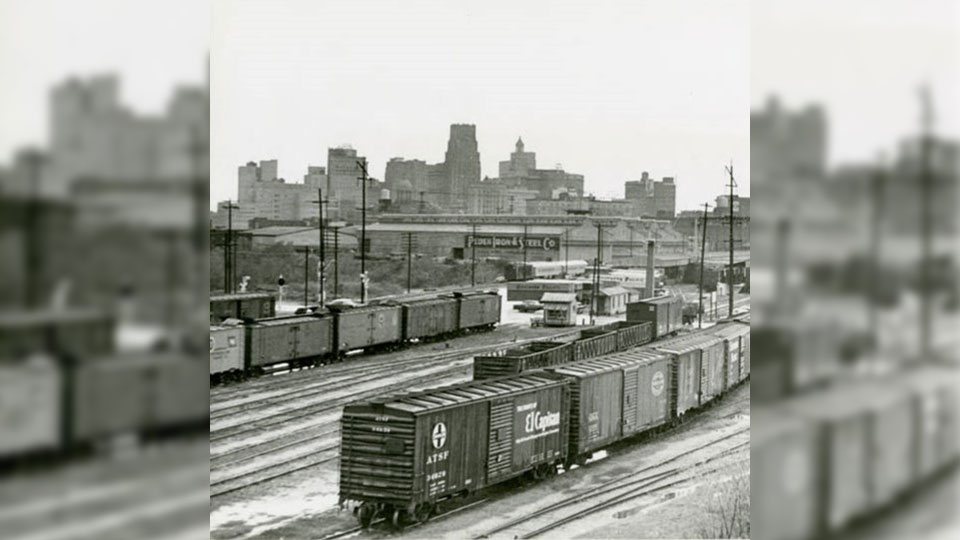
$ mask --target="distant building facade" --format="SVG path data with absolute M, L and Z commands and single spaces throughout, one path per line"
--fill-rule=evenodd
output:
M 233 211 L 234 226 L 238 228 L 246 228 L 249 221 L 255 218 L 263 218 L 273 220 L 299 220 L 317 216 L 319 211 L 316 202 L 318 194 L 317 190 L 323 188 L 327 180 L 324 168 L 311 166 L 304 178 L 304 183 L 288 183 L 282 178 L 278 178 L 278 160 L 265 160 L 258 163 L 250 162 L 238 168 L 238 208 Z M 215 221 L 219 225 L 225 218 L 218 209 L 218 215 Z
M 813 105 L 796 112 L 785 110 L 777 98 L 771 96 L 764 109 L 751 112 L 751 180 L 755 182 L 780 181 L 799 178 L 823 179 L 827 172 L 827 121 L 825 113 L 819 105 Z
M 676 185 L 673 177 L 664 177 L 661 181 L 657 181 L 650 177 L 649 173 L 644 171 L 640 180 L 625 182 L 625 199 L 634 202 L 639 209 L 639 215 L 646 217 L 654 217 L 667 219 L 676 216 Z

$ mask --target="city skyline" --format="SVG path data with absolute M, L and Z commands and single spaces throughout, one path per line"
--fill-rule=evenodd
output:
M 235 199 L 237 167 L 251 161 L 278 159 L 281 177 L 298 182 L 309 165 L 323 165 L 327 148 L 347 143 L 369 159 L 371 175 L 383 179 L 386 162 L 395 157 L 442 163 L 450 123 L 476 124 L 482 176 L 497 177 L 499 162 L 508 159 L 519 136 L 537 156 L 540 168 L 562 167 L 585 177 L 585 190 L 606 198 L 623 196 L 623 182 L 639 179 L 643 171 L 677 179 L 677 208 L 696 207 L 724 190 L 727 179 L 724 167 L 733 161 L 742 196 L 749 195 L 749 116 L 747 2 L 704 3 L 694 10 L 662 3 L 637 5 L 605 2 L 585 11 L 572 5 L 462 6 L 433 2 L 357 6 L 291 2 L 272 10 L 257 3 L 215 2 L 211 57 L 213 94 L 211 126 L 213 136 L 211 201 Z

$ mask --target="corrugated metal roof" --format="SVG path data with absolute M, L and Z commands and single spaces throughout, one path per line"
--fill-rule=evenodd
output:
M 562 303 L 569 304 L 577 301 L 576 293 L 545 292 L 541 299 L 541 303 Z
M 366 226 L 367 233 L 374 232 L 399 232 L 465 234 L 472 234 L 474 230 L 471 224 L 419 223 L 374 223 Z M 485 224 L 477 226 L 476 231 L 477 235 L 496 234 L 505 234 L 519 236 L 523 236 L 524 230 L 523 225 L 498 225 Z M 527 229 L 528 236 L 539 235 L 561 235 L 566 231 L 565 227 L 529 225 Z
M 625 367 L 646 365 L 654 362 L 667 360 L 669 357 L 664 353 L 651 350 L 634 350 L 615 354 L 566 365 L 554 370 L 558 373 L 579 376 L 588 375 L 625 368 Z
M 750 327 L 747 325 L 735 322 L 727 322 L 718 324 L 709 330 L 711 334 L 725 339 L 739 336 L 748 335 L 750 332 Z
M 495 379 L 469 382 L 413 393 L 396 395 L 381 399 L 371 400 L 370 404 L 378 404 L 388 408 L 406 411 L 414 414 L 418 414 L 450 406 L 527 391 L 559 385 L 561 381 L 541 375 L 522 375 Z
M 607 296 L 624 295 L 629 294 L 629 291 L 625 288 L 618 286 L 609 287 L 601 288 L 598 294 L 603 296 Z
M 703 334 L 694 334 L 670 339 L 655 345 L 656 349 L 676 354 L 683 354 L 693 350 L 700 349 L 718 344 L 723 341 L 719 338 L 711 335 Z
M 316 322 L 321 317 L 304 315 L 304 316 L 281 317 L 269 319 L 261 319 L 256 322 L 257 325 L 272 327 L 273 326 L 281 326 L 293 324 Z
M 315 235 L 318 228 L 316 227 L 292 226 L 270 226 L 258 229 L 252 229 L 246 232 L 253 236 L 279 236 L 307 231 L 314 231 Z

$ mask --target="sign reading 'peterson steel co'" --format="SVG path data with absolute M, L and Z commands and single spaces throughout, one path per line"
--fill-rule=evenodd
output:
M 466 238 L 466 247 L 471 248 L 475 244 L 477 248 L 498 249 L 514 249 L 523 250 L 525 243 L 527 249 L 538 249 L 546 251 L 559 251 L 560 245 L 560 236 L 534 236 L 528 235 L 525 239 L 523 235 L 512 236 L 510 235 L 468 235 Z

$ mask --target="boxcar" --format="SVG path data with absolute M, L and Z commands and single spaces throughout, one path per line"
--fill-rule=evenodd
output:
M 667 355 L 651 351 L 632 351 L 553 368 L 550 371 L 571 381 L 570 435 L 568 445 L 568 462 L 583 462 L 596 450 L 617 441 L 669 422 L 672 418 L 671 409 L 673 386 L 671 358 Z
M 531 343 L 517 348 L 498 351 L 497 354 L 474 357 L 473 380 L 480 380 L 516 374 L 532 370 L 541 369 L 566 363 L 573 361 L 574 343 L 544 342 Z
M 677 417 L 681 417 L 688 410 L 701 406 L 702 371 L 701 366 L 701 348 L 696 342 L 684 342 L 675 338 L 663 342 L 659 342 L 654 345 L 655 349 L 671 356 L 674 378 L 677 389 L 674 404 L 675 409 L 672 413 Z
M 45 309 L 28 311 L 12 311 L 0 312 L 0 358 L 7 358 L 38 352 L 49 352 L 61 357 L 81 359 L 114 353 L 115 337 L 115 319 L 110 315 L 96 310 L 86 309 L 69 309 L 63 310 Z
M 727 367 L 726 381 L 727 387 L 732 387 L 746 378 L 749 372 L 749 366 L 746 358 L 749 353 L 749 338 L 750 330 L 749 326 L 736 322 L 728 322 L 719 324 L 709 329 L 709 333 L 723 340 L 725 360 Z
M 357 513 L 361 525 L 366 526 L 378 515 L 399 524 L 409 518 L 426 519 L 439 501 L 477 490 L 529 472 L 538 476 L 548 474 L 566 458 L 569 398 L 567 382 L 540 374 L 462 384 L 370 402 L 345 406 L 341 421 L 340 472 L 340 504 L 358 504 Z
M 784 408 L 775 406 L 752 409 L 750 455 L 753 532 L 756 537 L 773 540 L 806 540 L 819 537 L 823 528 L 821 508 L 824 480 L 819 471 L 821 441 L 816 424 L 797 417 Z
M 355 350 L 381 347 L 386 345 L 395 344 L 399 345 L 403 341 L 402 330 L 402 310 L 400 306 L 387 305 L 381 306 L 351 309 L 337 312 L 335 318 L 335 334 L 338 354 L 343 354 Z
M 244 327 L 240 325 L 233 325 L 229 326 L 210 326 L 210 332 L 209 375 L 222 375 L 227 373 L 242 372 L 246 369 L 245 342 Z
M 659 339 L 675 332 L 682 327 L 683 298 L 678 296 L 663 296 L 627 304 L 627 321 L 651 322 L 653 326 L 653 339 Z
M 326 315 L 307 315 L 303 316 L 281 317 L 260 320 L 245 326 L 245 349 L 248 367 L 255 368 L 285 362 L 300 362 L 309 359 L 321 358 L 333 352 L 333 317 Z
M 221 295 L 214 295 L 210 297 L 210 324 L 217 324 L 229 318 L 242 319 L 248 319 L 271 318 L 276 316 L 276 297 L 269 293 L 248 292 L 250 293 L 237 293 Z
M 0 461 L 22 455 L 56 451 L 61 445 L 62 377 L 55 360 L 43 355 L 35 355 L 18 360 L 0 360 L 0 443 Z
M 576 361 L 593 358 L 612 353 L 617 351 L 617 334 L 616 330 L 599 329 L 586 329 L 581 332 L 581 338 L 573 342 L 574 346 L 574 356 L 573 360 Z
M 869 451 L 870 499 L 871 508 L 878 508 L 889 504 L 913 482 L 914 454 L 916 443 L 914 436 L 914 402 L 899 382 L 886 380 L 856 383 L 850 392 L 844 392 L 852 399 L 862 402 L 864 407 L 869 409 L 870 419 L 867 447 Z
M 461 331 L 477 329 L 491 329 L 500 321 L 501 305 L 501 298 L 497 292 L 477 292 L 479 293 L 459 294 L 454 295 L 459 300 L 458 326 Z
M 459 304 L 457 298 L 447 297 L 406 302 L 402 303 L 402 333 L 404 340 L 419 340 L 450 335 L 458 332 L 458 318 Z
M 756 384 L 752 385 L 751 395 L 762 402 L 775 400 L 794 393 L 824 385 L 835 379 L 841 369 L 840 358 L 840 337 L 836 328 L 830 328 L 814 321 L 798 321 L 794 323 L 766 325 L 751 329 L 751 339 L 756 336 L 759 353 L 757 366 L 751 367 L 748 363 L 748 370 L 753 370 Z

